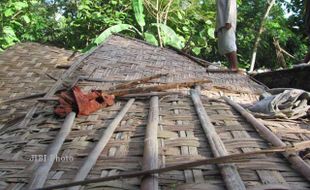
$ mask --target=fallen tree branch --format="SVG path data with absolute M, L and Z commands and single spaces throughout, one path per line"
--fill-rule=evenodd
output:
M 252 158 L 250 157 L 261 155 L 274 153 L 293 152 L 303 150 L 310 146 L 310 141 L 298 143 L 291 147 L 275 148 L 257 151 L 238 154 L 234 154 L 226 156 L 214 158 L 205 159 L 187 163 L 161 168 L 150 170 L 141 171 L 133 172 L 127 172 L 122 174 L 111 176 L 94 179 L 74 182 L 70 183 L 51 186 L 40 188 L 36 190 L 45 190 L 60 189 L 80 185 L 86 185 L 92 183 L 104 182 L 109 181 L 121 179 L 139 177 L 147 175 L 156 174 L 167 172 L 175 170 L 183 170 L 204 165 L 219 164 L 232 163 L 243 162 L 247 159 Z

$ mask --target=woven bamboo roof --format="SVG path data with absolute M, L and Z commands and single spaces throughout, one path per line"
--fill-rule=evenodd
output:
M 225 96 L 242 105 L 253 103 L 264 90 L 263 86 L 253 81 L 248 75 L 226 72 L 206 72 L 204 67 L 191 59 L 171 50 L 152 46 L 140 41 L 119 36 L 112 36 L 104 43 L 89 53 L 68 61 L 73 52 L 34 43 L 19 44 L 7 50 L 0 55 L 0 178 L 0 189 L 28 189 L 40 167 L 46 168 L 40 177 L 46 173 L 46 180 L 40 182 L 45 186 L 58 185 L 72 182 L 80 172 L 80 169 L 100 140 L 111 128 L 114 122 L 116 128 L 111 134 L 90 172 L 86 172 L 86 180 L 155 168 L 163 168 L 192 161 L 262 150 L 274 147 L 247 119 L 220 96 Z M 84 184 L 80 189 L 163 189 L 220 189 L 310 189 L 310 184 L 304 174 L 297 169 L 280 153 L 253 156 L 242 162 L 223 164 L 207 164 L 184 169 L 180 168 L 155 175 L 150 175 L 142 177 L 124 178 L 112 181 Z M 212 80 L 212 84 L 204 84 L 195 90 L 185 89 L 174 90 L 183 94 L 167 94 L 163 96 L 141 97 L 118 100 L 112 107 L 102 109 L 88 116 L 66 118 L 66 122 L 53 114 L 54 102 L 38 102 L 37 97 L 52 98 L 58 90 L 67 86 L 78 85 L 86 92 L 95 89 L 107 90 L 117 84 L 151 75 L 168 73 L 168 76 L 154 80 L 145 85 L 152 85 L 206 79 Z M 279 139 L 288 146 L 298 142 L 310 140 L 309 121 L 275 120 L 264 120 L 257 120 Z M 51 168 L 47 167 L 49 161 L 32 160 L 33 156 L 48 155 L 50 148 L 59 143 L 60 149 L 57 153 L 58 160 L 51 163 Z M 63 142 L 54 142 L 59 136 L 61 130 L 69 120 L 73 121 L 72 127 L 67 133 Z M 310 160 L 306 157 L 302 158 L 292 153 L 290 157 L 299 157 L 309 168 Z M 55 65 L 70 65 L 68 69 L 58 68 Z M 243 184 L 238 188 L 231 188 L 236 186 L 238 180 Z M 119 122 L 115 121 L 120 117 Z

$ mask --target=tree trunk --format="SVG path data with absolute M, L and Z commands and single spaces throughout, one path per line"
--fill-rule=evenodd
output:
M 253 49 L 251 61 L 251 65 L 250 70 L 249 72 L 253 72 L 255 64 L 257 52 L 258 47 L 261 37 L 260 39 L 262 32 L 263 34 L 265 20 L 266 20 L 269 14 L 271 9 L 275 3 L 275 0 L 271 0 L 262 20 L 260 26 L 256 39 Z

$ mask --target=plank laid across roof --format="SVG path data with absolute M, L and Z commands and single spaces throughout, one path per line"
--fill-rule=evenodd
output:
M 201 86 L 202 93 L 199 97 L 209 119 L 228 154 L 242 153 L 265 149 L 271 146 L 245 119 L 220 97 L 224 94 L 243 104 L 253 103 L 264 88 L 251 80 L 248 76 L 235 73 L 206 73 L 204 68 L 191 60 L 171 50 L 155 47 L 139 41 L 117 36 L 113 36 L 89 54 L 74 62 L 72 67 L 61 77 L 63 70 L 55 69 L 54 64 L 61 64 L 59 59 L 52 63 L 50 58 L 69 57 L 71 52 L 34 44 L 22 44 L 3 53 L 0 57 L 0 72 L 0 87 L 5 92 L 0 94 L 2 102 L 0 120 L 0 189 L 26 189 L 38 167 L 44 163 L 40 156 L 46 155 L 48 147 L 52 144 L 64 121 L 54 116 L 52 103 L 37 103 L 35 98 L 10 102 L 3 101 L 16 97 L 51 91 L 50 89 L 60 89 L 63 81 L 69 85 L 76 84 L 86 92 L 95 89 L 107 90 L 111 87 L 122 82 L 158 74 L 170 73 L 168 76 L 153 80 L 145 85 L 190 81 L 200 79 L 210 79 L 214 83 Z M 116 123 L 117 127 L 107 143 L 103 143 L 104 148 L 86 177 L 88 179 L 110 176 L 129 171 L 139 171 L 146 167 L 147 157 L 153 157 L 155 166 L 162 167 L 218 156 L 202 126 L 202 122 L 188 89 L 177 89 L 185 93 L 142 99 L 132 99 L 129 105 L 127 100 L 118 101 L 114 106 L 100 110 L 89 116 L 75 118 L 72 128 L 48 173 L 44 186 L 54 185 L 72 182 L 88 157 L 106 131 L 111 131 L 111 123 Z M 123 179 L 106 182 L 88 184 L 80 188 L 87 189 L 225 189 L 232 187 L 223 175 L 223 166 L 211 165 L 205 165 L 183 170 L 175 170 L 157 175 L 140 178 Z M 291 167 L 289 162 L 279 154 L 252 157 L 248 162 L 235 163 L 235 169 L 246 189 L 310 189 L 310 184 L 298 171 Z M 295 142 L 310 140 L 309 124 L 297 121 L 283 121 L 261 120 L 265 125 L 288 145 Z M 63 80 L 57 83 L 44 75 L 45 72 Z M 156 127 L 157 135 L 146 134 L 150 127 Z M 126 105 L 126 109 L 119 123 L 115 119 Z M 157 151 L 147 151 L 146 147 L 157 147 Z M 304 159 L 309 165 L 309 157 Z M 40 65 L 35 73 L 36 65 Z M 23 59 L 13 57 L 19 57 L 28 57 Z M 158 144 L 154 145 L 154 138 Z M 62 53 L 53 54 L 54 51 Z M 159 155 L 154 158 L 154 153 Z M 39 52 L 46 49 L 46 52 Z

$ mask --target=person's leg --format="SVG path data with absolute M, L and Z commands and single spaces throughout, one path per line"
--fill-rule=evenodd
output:
M 229 53 L 227 53 L 226 56 L 230 65 L 229 69 L 230 67 L 230 69 L 235 71 L 238 70 L 238 65 L 237 52 L 235 51 Z
M 235 31 L 231 29 L 230 30 L 222 29 L 218 34 L 218 43 L 219 53 L 226 56 L 227 59 L 229 63 L 229 69 L 237 71 L 238 69 L 237 48 L 236 45 Z

